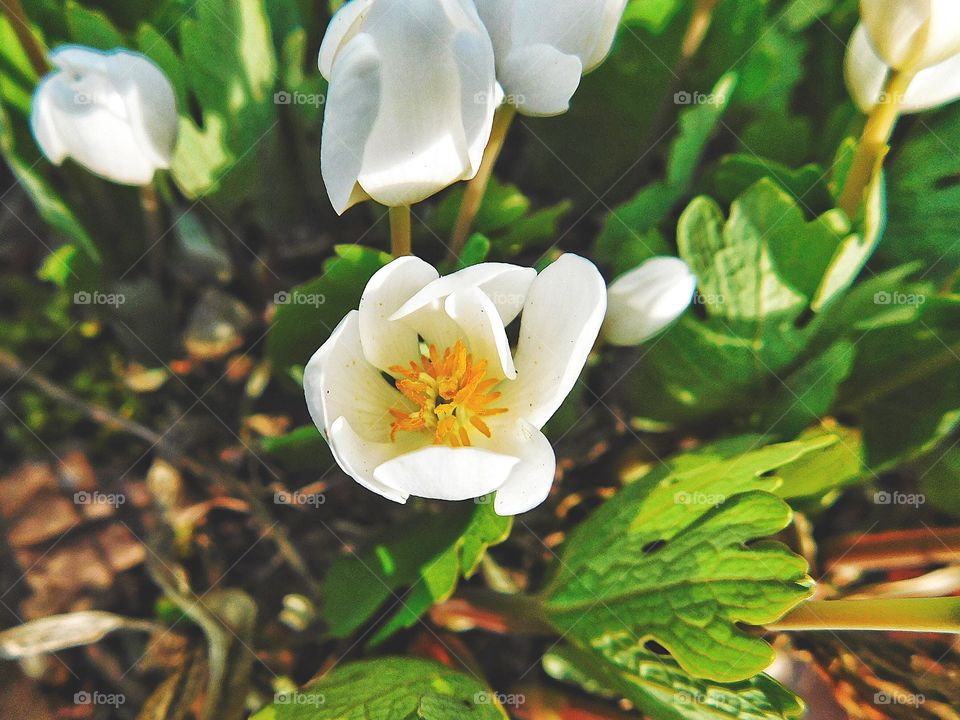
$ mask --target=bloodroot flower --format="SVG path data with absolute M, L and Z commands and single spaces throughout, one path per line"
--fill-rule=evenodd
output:
M 60 166 L 68 157 L 99 176 L 123 185 L 142 186 L 151 183 L 157 170 L 169 168 L 174 151 L 179 121 L 174 88 L 164 72 L 144 55 L 124 49 L 103 52 L 90 48 L 70 45 L 59 48 L 49 55 L 55 70 L 42 79 L 35 92 L 31 117 L 32 128 L 37 142 L 43 153 L 52 163 Z
M 412 257 L 398 258 L 375 274 L 364 291 L 359 310 L 350 312 L 306 366 L 304 385 L 308 408 L 342 469 L 364 487 L 402 504 L 411 496 L 456 501 L 497 493 L 493 507 L 499 515 L 514 515 L 534 508 L 547 498 L 555 473 L 556 457 L 541 429 L 573 388 L 599 333 L 606 307 L 606 287 L 593 263 L 568 253 L 538 275 L 533 269 L 498 263 L 481 264 L 444 277 L 422 260 Z M 513 352 L 506 329 L 520 315 L 519 343 Z

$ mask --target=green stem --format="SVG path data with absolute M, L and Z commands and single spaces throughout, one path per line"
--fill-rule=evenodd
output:
M 869 186 L 880 169 L 889 150 L 889 142 L 899 117 L 903 100 L 910 85 L 916 75 L 915 70 L 899 70 L 894 69 L 890 73 L 879 102 L 871 113 L 864 130 L 841 194 L 838 205 L 852 220 L 856 218 Z
M 29 19 L 22 6 L 20 0 L 0 0 L 0 7 L 8 17 L 13 30 L 17 36 L 32 66 L 38 77 L 45 75 L 49 69 L 46 53 L 31 30 Z
M 390 207 L 389 213 L 391 234 L 391 252 L 394 257 L 408 256 L 413 254 L 412 249 L 411 211 L 409 206 Z
M 766 627 L 771 631 L 884 631 L 960 633 L 960 598 L 925 598 L 858 600 L 809 601 L 801 605 L 779 621 Z
M 463 250 L 481 206 L 495 166 L 504 145 L 510 127 L 517 113 L 516 107 L 505 103 L 496 112 L 490 137 L 479 169 L 475 177 L 468 182 L 457 219 L 452 239 L 450 252 L 452 260 L 457 260 Z

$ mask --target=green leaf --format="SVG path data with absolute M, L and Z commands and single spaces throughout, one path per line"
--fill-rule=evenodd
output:
M 823 169 L 817 165 L 808 165 L 795 169 L 770 159 L 753 155 L 737 153 L 723 156 L 709 172 L 705 182 L 711 196 L 723 204 L 729 204 L 763 178 L 769 178 L 777 183 L 807 209 L 819 214 L 834 207 L 834 200 L 826 184 Z
M 599 654 L 628 673 L 636 673 L 639 661 L 651 657 L 644 644 L 651 639 L 666 649 L 686 673 L 722 682 L 743 681 L 763 671 L 774 658 L 774 652 L 763 640 L 740 629 L 739 623 L 761 625 L 775 621 L 811 594 L 806 562 L 778 543 L 753 541 L 778 533 L 790 523 L 791 511 L 784 502 L 770 493 L 781 483 L 771 472 L 835 442 L 829 438 L 759 448 L 758 438 L 748 437 L 716 444 L 678 457 L 625 488 L 577 528 L 563 548 L 556 575 L 542 594 L 546 613 L 556 627 L 569 638 Z
M 73 0 L 68 0 L 65 7 L 66 18 L 71 37 L 74 42 L 102 50 L 111 50 L 125 46 L 124 38 L 104 12 L 87 9 Z
M 627 699 L 649 715 L 660 720 L 781 720 L 802 717 L 804 710 L 803 702 L 769 676 L 761 674 L 740 683 L 722 684 L 690 677 L 669 659 L 652 655 L 638 661 L 635 671 L 628 673 L 596 656 L 570 646 L 563 646 L 546 654 L 543 662 L 545 670 L 556 679 L 577 684 L 590 693 Z
M 960 244 L 957 233 L 960 222 L 960 159 L 954 149 L 944 144 L 944 138 L 954 138 L 960 134 L 960 106 L 953 104 L 931 117 L 926 117 L 916 123 L 898 147 L 888 167 L 887 175 L 889 186 L 889 226 L 886 240 L 880 250 L 882 257 L 894 263 L 922 260 L 931 277 L 939 279 L 949 276 L 960 264 Z
M 864 461 L 862 437 L 858 430 L 840 427 L 812 428 L 799 439 L 806 441 L 815 441 L 819 438 L 836 438 L 836 442 L 817 453 L 811 453 L 780 469 L 779 473 L 783 481 L 780 487 L 775 490 L 777 495 L 791 502 L 806 499 L 825 507 L 830 505 L 836 498 L 836 491 L 843 488 L 874 476 L 867 468 Z
M 507 716 L 490 691 L 477 680 L 434 662 L 419 659 L 392 657 L 352 663 L 337 667 L 319 681 L 301 692 L 279 697 L 275 703 L 254 716 L 254 720 L 451 720 L 455 718 L 471 718 L 475 720 L 507 720 Z
M 635 197 L 614 209 L 607 218 L 597 242 L 597 253 L 600 259 L 614 264 L 615 274 L 619 275 L 655 255 L 668 252 L 665 246 L 649 234 L 654 227 L 667 218 L 677 204 L 690 190 L 696 170 L 708 143 L 728 107 L 737 85 L 737 74 L 728 72 L 715 86 L 711 95 L 713 101 L 700 104 L 682 112 L 679 119 L 680 133 L 670 146 L 666 178 L 645 187 Z
M 413 626 L 434 603 L 448 599 L 453 593 L 461 576 L 470 577 L 476 570 L 488 546 L 500 543 L 508 537 L 513 520 L 495 515 L 491 502 L 478 503 L 461 503 L 438 514 L 423 513 L 409 518 L 398 526 L 387 528 L 368 550 L 359 555 L 351 554 L 339 558 L 330 569 L 324 584 L 325 603 L 324 614 L 334 637 L 346 637 L 373 618 L 384 602 L 389 601 L 398 608 L 369 642 L 373 645 L 379 644 L 398 630 Z M 393 594 L 406 588 L 399 603 Z
M 243 201 L 258 178 L 258 162 L 267 155 L 263 143 L 277 122 L 273 93 L 276 79 L 277 61 L 268 20 L 260 0 L 200 0 L 196 6 L 196 17 L 184 18 L 179 24 L 182 61 L 188 86 L 199 103 L 203 120 L 202 127 L 195 123 L 187 107 L 181 107 L 180 133 L 172 170 L 178 185 L 191 199 L 216 193 L 222 202 L 232 206 Z
M 481 233 L 474 233 L 468 240 L 461 254 L 456 268 L 461 269 L 484 262 L 487 258 L 491 249 L 491 244 L 489 239 Z
M 313 425 L 300 427 L 280 437 L 265 438 L 260 442 L 264 452 L 276 459 L 286 470 L 297 471 L 312 469 L 316 470 L 333 465 L 334 461 L 329 447 L 317 428 Z
M 342 245 L 335 248 L 336 255 L 325 263 L 323 275 L 278 296 L 278 300 L 287 304 L 277 304 L 274 320 L 268 337 L 266 350 L 275 370 L 283 374 L 293 365 L 303 366 L 324 342 L 347 313 L 357 308 L 364 288 L 373 274 L 392 259 L 388 254 L 369 248 L 353 245 Z
M 945 453 L 937 450 L 920 466 L 922 471 L 920 486 L 928 502 L 939 510 L 955 517 L 960 517 L 960 495 L 957 491 L 960 486 L 960 448 L 952 447 Z
M 843 385 L 839 402 L 841 409 L 855 417 L 863 430 L 869 465 L 874 468 L 881 468 L 926 450 L 955 429 L 960 423 L 960 296 L 941 297 L 920 293 L 902 292 L 879 295 L 876 301 L 885 305 L 911 305 L 920 312 L 915 322 L 879 328 L 866 333 L 858 344 L 857 360 L 849 380 Z

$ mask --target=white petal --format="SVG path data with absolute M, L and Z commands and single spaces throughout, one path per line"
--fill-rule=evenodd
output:
M 960 53 L 946 61 L 928 68 L 918 73 L 910 85 L 900 109 L 905 113 L 915 113 L 938 107 L 960 99 Z
M 662 257 L 651 259 L 617 279 L 608 290 L 608 307 L 603 329 L 604 340 L 614 345 L 635 347 L 656 335 L 682 315 L 690 305 L 696 288 L 696 278 L 684 261 L 673 257 Z
M 495 111 L 502 101 L 502 93 L 496 79 L 490 40 L 484 34 L 473 32 L 459 32 L 454 39 L 454 55 L 458 65 L 461 84 L 461 121 L 467 149 L 468 167 L 461 179 L 467 180 L 472 179 L 480 169 L 484 153 L 491 134 Z M 483 68 L 486 62 L 488 72 L 478 72 L 478 68 Z
M 393 443 L 376 443 L 361 437 L 355 432 L 346 419 L 341 417 L 332 422 L 328 438 L 332 453 L 339 466 L 351 477 L 362 486 L 390 500 L 403 504 L 407 501 L 409 494 L 381 482 L 374 477 L 376 468 L 386 462 L 390 461 L 403 451 L 403 446 Z
M 878 54 L 889 66 L 898 67 L 910 57 L 918 40 L 918 34 L 931 15 L 931 0 L 861 0 L 861 16 L 868 33 L 871 44 Z
M 584 73 L 588 73 L 600 65 L 606 58 L 610 52 L 621 20 L 626 8 L 627 0 L 604 0 L 601 20 L 599 26 L 599 31 L 595 45 L 589 57 L 584 58 Z
M 412 405 L 382 377 L 379 371 L 366 360 L 361 346 L 359 313 L 353 310 L 341 322 L 330 337 L 307 364 L 304 376 L 304 389 L 309 411 L 321 432 L 330 433 L 329 423 L 344 416 L 359 435 L 372 442 L 388 443 L 392 418 L 389 412 L 392 408 L 407 408 L 412 411 Z
M 556 457 L 550 442 L 541 431 L 524 421 L 520 421 L 513 429 L 514 435 L 508 452 L 520 457 L 521 461 L 513 470 L 507 481 L 497 492 L 494 505 L 495 512 L 499 515 L 506 516 L 515 515 L 526 512 L 538 506 L 548 498 L 556 472 Z
M 881 97 L 890 68 L 877 54 L 871 45 L 866 28 L 862 24 L 857 26 L 848 44 L 845 59 L 845 75 L 847 86 L 855 103 L 862 112 L 868 115 Z
M 353 0 L 343 5 L 332 18 L 325 33 L 321 46 L 318 61 L 319 70 L 325 79 L 331 80 L 333 65 L 337 55 L 344 45 L 348 42 L 359 32 L 363 20 L 373 0 Z
M 395 365 L 407 366 L 410 361 L 419 359 L 419 344 L 416 331 L 404 323 L 390 320 L 391 316 L 409 299 L 439 276 L 438 272 L 426 262 L 414 257 L 405 257 L 394 260 L 374 274 L 364 290 L 359 309 L 359 326 L 364 355 L 369 363 L 385 372 Z
M 509 102 L 517 106 L 521 113 L 531 116 L 556 116 L 569 110 L 570 100 L 579 86 L 583 69 L 582 62 L 577 55 L 565 53 L 550 45 L 541 43 L 522 47 L 511 52 L 503 63 L 500 78 Z
M 492 301 L 483 291 L 476 287 L 468 287 L 451 294 L 445 302 L 445 310 L 448 316 L 453 319 L 464 333 L 475 362 L 487 360 L 489 364 L 488 373 L 500 379 L 516 379 L 516 372 L 505 327 Z
M 848 87 L 855 102 L 862 112 L 869 114 L 881 99 L 889 69 L 870 44 L 864 27 L 859 25 L 849 43 L 845 63 L 845 74 Z M 960 99 L 960 54 L 942 63 L 919 72 L 909 87 L 901 105 L 902 113 L 918 113 Z
M 353 205 L 368 197 L 358 182 L 369 136 L 375 123 L 381 97 L 381 62 L 376 46 L 368 35 L 360 34 L 353 38 L 342 50 L 333 66 L 325 109 L 321 149 L 321 171 L 332 205 L 340 215 Z
M 566 254 L 540 273 L 530 289 L 522 316 L 519 343 L 515 358 L 518 380 L 503 385 L 503 395 L 499 403 L 540 429 L 557 410 L 574 386 L 585 364 L 600 330 L 606 308 L 606 287 L 602 277 L 593 263 L 576 255 Z
M 407 494 L 430 499 L 457 501 L 479 497 L 495 491 L 505 483 L 513 470 L 520 462 L 519 458 L 476 448 L 452 448 L 444 446 L 432 446 L 394 458 L 379 466 L 374 473 L 374 478 L 382 484 Z
M 61 165 L 68 155 L 68 150 L 59 132 L 55 118 L 54 98 L 56 77 L 51 74 L 40 81 L 34 94 L 31 112 L 31 128 L 37 143 L 45 157 L 55 165 Z
M 378 0 L 370 8 L 362 29 L 372 36 L 382 59 L 381 97 L 375 123 L 368 139 L 359 183 L 372 198 L 388 206 L 409 205 L 423 200 L 456 181 L 472 177 L 475 172 L 465 131 L 462 69 L 467 65 L 477 77 L 476 87 L 493 87 L 495 73 L 492 46 L 474 10 L 459 0 Z M 485 106 L 492 125 L 492 97 Z M 460 33 L 473 36 L 473 42 L 455 38 Z M 476 117 L 469 122 L 472 134 L 476 132 Z M 458 52 L 468 56 L 457 57 Z
M 523 309 L 527 294 L 537 275 L 535 269 L 503 263 L 481 263 L 440 278 L 424 288 L 407 301 L 394 315 L 394 319 L 405 317 L 430 304 L 444 301 L 447 296 L 459 289 L 469 287 L 478 287 L 490 297 L 499 312 L 504 325 L 509 325 Z

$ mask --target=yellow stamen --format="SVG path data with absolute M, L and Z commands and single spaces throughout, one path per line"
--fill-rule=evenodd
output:
M 431 434 L 435 445 L 447 444 L 455 448 L 473 446 L 469 435 L 471 427 L 486 437 L 491 437 L 491 429 L 481 418 L 499 415 L 508 412 L 508 408 L 493 408 L 487 407 L 502 395 L 493 391 L 501 380 L 486 377 L 488 363 L 485 359 L 475 364 L 462 341 L 458 340 L 452 348 L 447 348 L 441 355 L 434 344 L 429 347 L 428 354 L 421 357 L 419 364 L 412 360 L 408 367 L 400 365 L 391 367 L 390 371 L 396 378 L 396 388 L 419 409 L 411 413 L 392 408 L 391 440 L 395 442 L 398 432 L 422 432 Z

